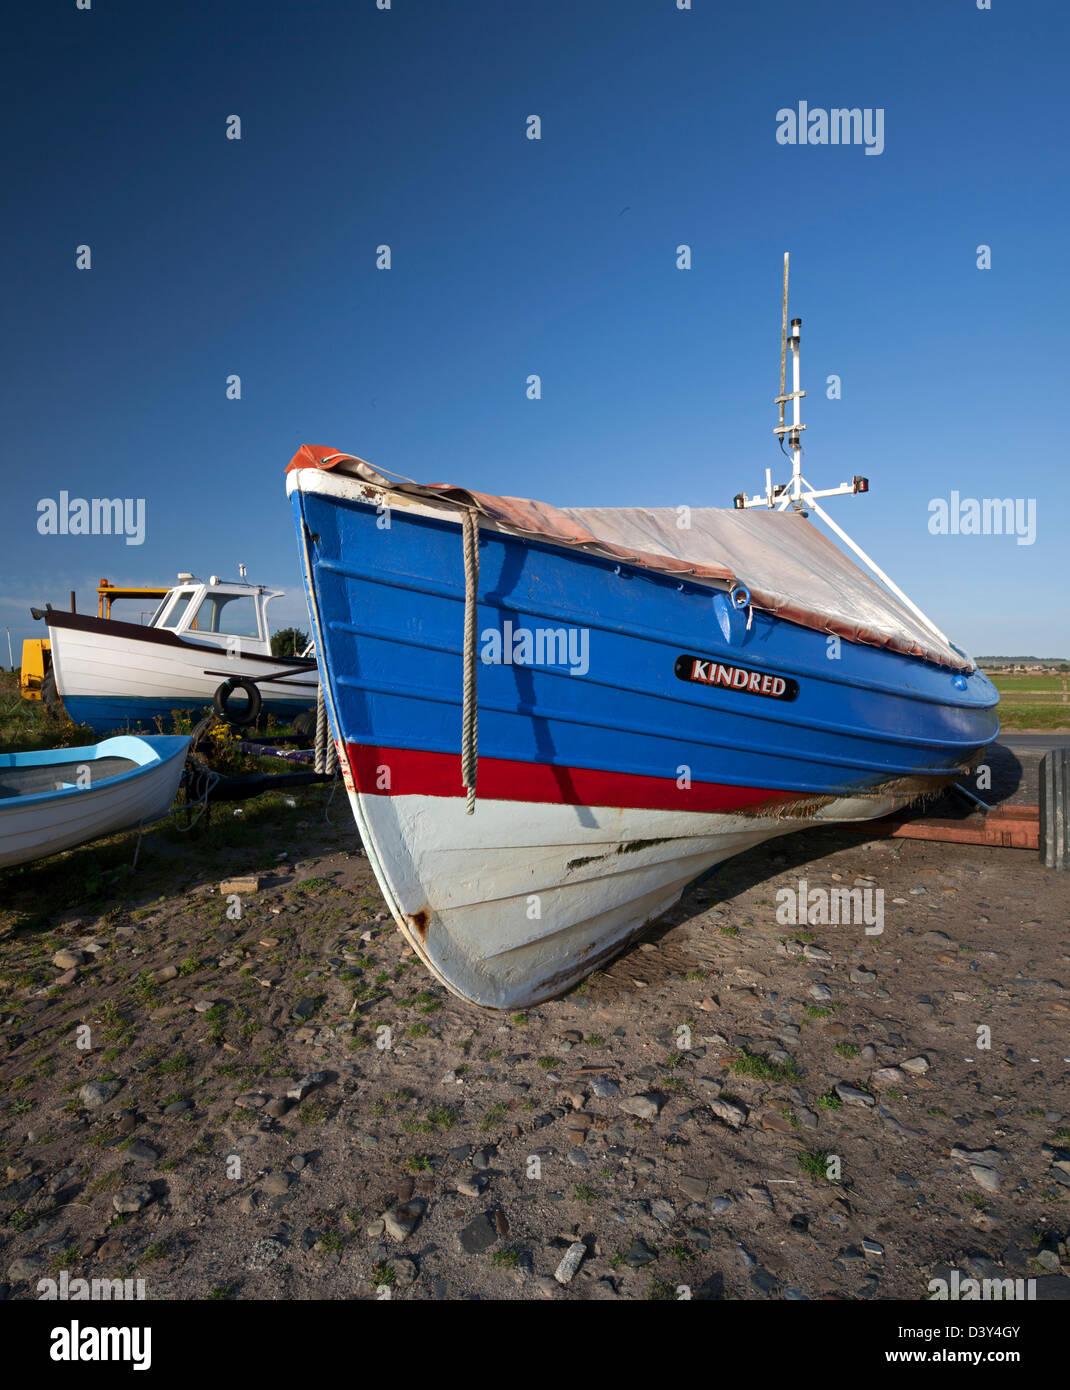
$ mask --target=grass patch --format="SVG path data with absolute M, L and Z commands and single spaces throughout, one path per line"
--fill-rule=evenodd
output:
M 796 1154 L 798 1166 L 803 1172 L 815 1181 L 832 1182 L 828 1175 L 828 1166 L 831 1155 L 826 1151 L 807 1151 Z
M 767 1082 L 778 1082 L 799 1079 L 801 1074 L 797 1063 L 792 1059 L 781 1063 L 743 1051 L 730 1063 L 730 1070 L 736 1075 Z

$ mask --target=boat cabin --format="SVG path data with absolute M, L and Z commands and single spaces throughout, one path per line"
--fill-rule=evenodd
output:
M 178 638 L 226 647 L 237 638 L 243 652 L 271 655 L 270 636 L 266 614 L 267 604 L 285 591 L 268 589 L 241 581 L 225 581 L 214 575 L 205 583 L 187 572 L 178 575 L 179 583 L 167 592 L 152 618 L 150 627 L 172 631 Z

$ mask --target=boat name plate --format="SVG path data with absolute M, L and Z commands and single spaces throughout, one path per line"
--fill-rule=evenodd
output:
M 793 701 L 799 693 L 798 683 L 791 678 L 720 662 L 712 658 L 703 658 L 683 653 L 675 661 L 674 670 L 677 677 L 683 681 L 711 686 L 743 694 L 751 694 L 784 701 Z

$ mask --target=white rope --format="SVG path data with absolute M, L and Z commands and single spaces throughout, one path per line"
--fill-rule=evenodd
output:
M 326 764 L 328 733 L 328 725 L 326 712 L 325 699 L 321 682 L 318 692 L 314 763 L 314 771 L 322 774 L 326 769 Z
M 478 544 L 479 527 L 476 509 L 470 508 L 463 513 L 462 526 L 465 581 L 465 613 L 463 655 L 462 760 L 462 782 L 466 790 L 466 814 L 473 815 L 475 806 L 478 753 L 477 662 L 477 618 L 479 565 Z

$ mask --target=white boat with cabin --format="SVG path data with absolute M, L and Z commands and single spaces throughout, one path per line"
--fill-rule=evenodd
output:
M 31 610 L 48 625 L 56 692 L 71 720 L 105 731 L 152 727 L 157 719 L 168 720 L 175 713 L 194 715 L 211 706 L 217 691 L 225 682 L 256 685 L 264 713 L 286 721 L 315 706 L 319 685 L 317 660 L 311 656 L 272 656 L 266 606 L 284 591 L 246 583 L 243 565 L 240 580 L 232 581 L 213 575 L 205 582 L 186 572 L 167 593 L 147 626 L 54 609 Z

